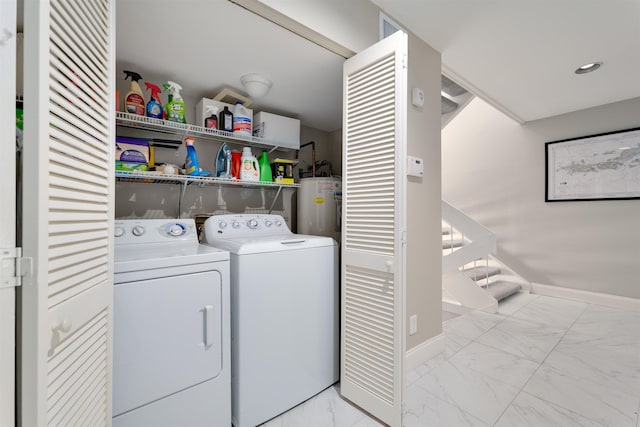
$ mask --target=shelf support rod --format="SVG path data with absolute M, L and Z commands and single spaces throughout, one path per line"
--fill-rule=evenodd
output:
M 180 195 L 178 203 L 178 211 L 177 215 L 178 219 L 181 219 L 182 206 L 184 197 L 186 192 L 186 190 L 188 183 L 187 181 L 183 181 L 181 184 L 181 188 Z
M 283 187 L 279 185 L 278 190 L 274 198 L 268 211 L 268 214 L 271 214 L 274 206 L 279 196 L 282 191 Z

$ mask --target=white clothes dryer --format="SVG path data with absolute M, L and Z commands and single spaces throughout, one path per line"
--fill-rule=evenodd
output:
M 199 244 L 194 220 L 123 220 L 115 222 L 113 373 L 113 427 L 162 426 L 227 427 L 231 424 L 230 367 L 229 255 L 226 251 Z
M 231 285 L 232 420 L 235 427 L 254 427 L 288 410 L 337 382 L 339 378 L 339 298 L 337 264 L 337 245 L 333 238 L 293 234 L 280 215 L 242 214 L 213 216 L 206 220 L 204 227 L 206 244 L 230 251 Z

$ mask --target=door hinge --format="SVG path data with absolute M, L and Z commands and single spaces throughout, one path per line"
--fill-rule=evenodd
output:
M 0 250 L 0 289 L 7 288 L 22 286 L 22 277 L 27 276 L 32 274 L 32 258 L 22 258 L 22 248 L 4 248 Z

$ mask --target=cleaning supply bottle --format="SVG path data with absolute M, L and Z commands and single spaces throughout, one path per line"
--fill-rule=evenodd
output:
M 169 101 L 167 104 L 167 116 L 166 120 L 181 123 L 186 123 L 185 114 L 185 104 L 180 94 L 180 90 L 183 88 L 178 84 L 169 80 L 167 83 L 168 87 L 168 91 L 171 96 Z
M 167 103 L 163 107 L 163 114 L 162 119 L 167 120 L 168 115 L 168 111 L 167 107 L 169 103 L 173 100 L 173 95 L 170 93 L 168 93 L 168 99 Z M 163 83 L 162 87 L 164 92 L 168 92 L 168 90 L 170 86 L 168 83 Z
M 268 152 L 265 150 L 263 150 L 258 160 L 260 175 L 260 182 L 272 182 L 273 180 L 270 164 L 268 157 Z
M 233 133 L 237 135 L 241 135 L 252 136 L 251 118 L 247 109 L 243 106 L 241 102 L 237 102 L 234 109 L 233 116 Z
M 218 129 L 218 121 L 217 117 L 218 107 L 212 105 L 208 105 L 205 109 L 205 114 L 209 114 L 209 116 L 205 118 L 204 122 L 204 126 L 205 128 L 214 129 Z
M 200 171 L 197 154 L 196 150 L 194 146 L 194 137 L 184 137 L 184 143 L 187 149 L 187 152 L 185 160 L 185 175 L 197 176 L 200 175 Z
M 128 113 L 145 116 L 145 109 L 144 96 L 142 90 L 139 85 L 138 81 L 142 79 L 141 75 L 132 71 L 124 70 L 126 81 L 129 77 L 131 79 L 129 92 L 126 94 L 124 102 L 125 106 L 125 111 Z
M 148 117 L 162 119 L 163 115 L 163 111 L 159 94 L 162 90 L 157 86 L 149 82 L 145 82 L 146 89 L 151 91 L 151 97 L 149 101 L 146 106 L 146 116 Z
M 233 121 L 234 117 L 232 112 L 231 112 L 226 105 L 223 110 L 219 114 L 218 129 L 227 132 L 233 132 Z
M 241 161 L 240 180 L 249 181 L 259 181 L 260 175 L 260 168 L 257 159 L 253 155 L 251 151 L 250 147 L 243 147 Z

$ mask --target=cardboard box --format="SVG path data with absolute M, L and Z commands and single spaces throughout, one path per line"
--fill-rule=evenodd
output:
M 220 113 L 226 105 L 233 114 L 235 107 L 235 105 L 230 104 L 215 100 L 207 98 L 202 98 L 196 106 L 195 122 L 194 125 L 204 127 L 204 122 L 206 118 L 210 116 L 206 111 L 207 106 L 214 106 L 218 108 L 216 115 L 218 118 Z M 245 107 L 248 112 L 252 124 L 253 126 L 253 110 Z
M 149 160 L 149 145 L 147 140 L 135 138 L 116 136 L 116 160 L 125 163 L 133 163 L 148 164 Z
M 277 146 L 287 148 L 296 149 L 300 148 L 300 120 L 262 111 L 254 114 L 253 129 L 253 136 L 265 139 L 265 142 Z

